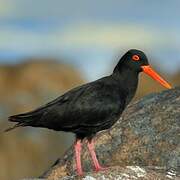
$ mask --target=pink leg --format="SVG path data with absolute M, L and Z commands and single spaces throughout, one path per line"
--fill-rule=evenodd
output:
M 81 145 L 81 140 L 77 139 L 74 146 L 75 151 L 75 155 L 76 165 L 77 173 L 79 176 L 83 175 L 83 173 L 81 163 L 81 148 L 82 150 Z
M 108 168 L 105 168 L 101 167 L 96 156 L 95 149 L 94 151 L 95 147 L 94 149 L 94 144 L 93 140 L 89 141 L 88 142 L 88 148 L 92 158 L 95 169 L 95 171 L 107 170 L 106 169 Z

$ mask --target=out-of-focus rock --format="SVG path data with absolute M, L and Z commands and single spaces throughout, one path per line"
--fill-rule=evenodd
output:
M 57 156 L 60 156 L 69 145 L 72 139 L 59 132 L 57 133 L 52 131 L 44 130 L 40 128 L 19 128 L 8 133 L 2 133 L 2 131 L 8 127 L 13 125 L 12 123 L 8 123 L 7 117 L 13 114 L 25 112 L 33 109 L 43 104 L 44 104 L 60 95 L 65 91 L 78 85 L 83 83 L 81 74 L 73 67 L 50 59 L 48 60 L 43 59 L 39 60 L 31 59 L 27 61 L 19 64 L 9 65 L 0 65 L 0 138 L 0 179 L 5 180 L 14 180 L 29 176 L 37 176 L 55 160 Z
M 10 65 L 0 65 L 0 104 L 3 105 L 5 110 L 7 108 L 8 113 L 13 111 L 13 113 L 32 109 L 32 108 L 46 102 L 56 96 L 58 96 L 67 90 L 73 87 L 83 83 L 82 77 L 72 66 L 63 64 L 53 60 L 30 60 L 20 64 Z
M 99 133 L 96 137 L 96 149 L 98 157 L 102 165 L 111 167 L 114 166 L 138 166 L 142 167 L 149 166 L 156 166 L 165 167 L 165 169 L 173 169 L 178 172 L 180 164 L 180 145 L 179 141 L 180 123 L 180 87 L 156 94 L 152 94 L 130 105 L 125 111 L 117 123 L 109 130 Z M 56 179 L 75 174 L 75 162 L 73 156 L 73 150 L 71 147 L 62 159 L 58 159 L 56 162 L 42 177 L 55 180 Z M 92 170 L 89 155 L 86 147 L 83 148 L 82 159 L 84 171 L 88 172 Z M 121 173 L 127 173 L 124 169 Z

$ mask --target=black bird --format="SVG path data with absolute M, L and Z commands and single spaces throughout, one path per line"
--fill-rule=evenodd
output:
M 138 75 L 142 71 L 149 75 L 167 88 L 171 89 L 171 86 L 156 73 L 149 65 L 146 55 L 140 50 L 133 49 L 124 54 L 116 66 L 112 74 L 97 80 L 72 89 L 63 95 L 41 107 L 30 112 L 25 113 L 12 116 L 9 117 L 9 121 L 18 122 L 15 126 L 6 130 L 7 131 L 22 126 L 27 126 L 47 128 L 59 131 L 73 132 L 76 136 L 76 141 L 74 146 L 75 150 L 76 166 L 78 175 L 82 175 L 81 158 L 81 144 L 83 139 L 86 138 L 88 143 L 88 148 L 90 152 L 96 172 L 103 169 L 98 162 L 94 148 L 93 138 L 97 132 L 110 128 L 119 118 L 125 108 L 135 94 L 138 83 Z

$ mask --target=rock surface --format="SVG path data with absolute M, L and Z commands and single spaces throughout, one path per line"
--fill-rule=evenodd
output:
M 154 166 L 165 167 L 165 169 L 173 169 L 178 172 L 180 165 L 180 145 L 178 135 L 180 131 L 180 87 L 171 90 L 160 92 L 162 93 L 148 95 L 139 101 L 132 104 L 125 110 L 122 116 L 116 124 L 109 130 L 99 133 L 96 137 L 96 151 L 101 164 L 105 166 L 118 166 L 122 167 L 127 166 L 139 166 L 143 167 L 148 166 Z M 73 157 L 73 150 L 71 147 L 66 153 L 62 159 L 58 159 L 55 164 L 41 177 L 51 179 L 56 179 L 75 174 L 75 163 Z M 82 160 L 85 173 L 93 170 L 92 169 L 88 152 L 85 145 L 83 151 Z M 121 169 L 120 173 L 127 172 Z
M 138 166 L 129 166 L 123 167 L 115 166 L 117 167 L 112 167 L 110 168 L 106 171 L 95 173 L 88 173 L 83 177 L 79 177 L 75 175 L 73 176 L 67 176 L 63 178 L 60 179 L 65 180 L 107 180 L 148 180 L 178 180 L 177 173 L 176 175 L 177 172 L 171 170 L 166 172 L 164 168 L 157 167 L 151 168 L 153 167 L 148 167 L 142 168 Z

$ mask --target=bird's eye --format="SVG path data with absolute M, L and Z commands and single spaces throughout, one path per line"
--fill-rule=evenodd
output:
M 137 55 L 133 55 L 132 58 L 132 60 L 137 61 L 141 60 L 139 59 L 141 58 Z

